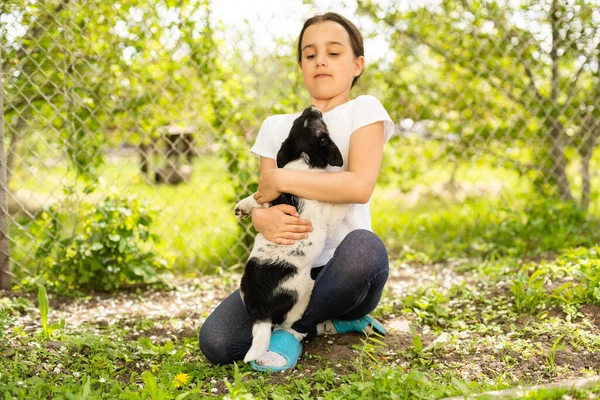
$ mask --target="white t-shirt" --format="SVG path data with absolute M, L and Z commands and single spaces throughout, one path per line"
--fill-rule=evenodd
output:
M 363 95 L 340 105 L 322 115 L 332 139 L 338 147 L 343 157 L 343 167 L 327 167 L 327 171 L 334 171 L 347 170 L 349 146 L 351 134 L 361 127 L 384 120 L 384 129 L 385 141 L 387 142 L 394 132 L 394 125 L 387 112 L 376 97 L 368 95 Z M 270 116 L 263 122 L 251 151 L 257 155 L 275 160 L 282 143 L 288 136 L 294 121 L 301 113 L 295 114 L 285 114 Z M 350 226 L 363 229 L 372 230 L 369 201 L 365 204 L 352 204 L 345 219 L 332 229 L 330 235 L 326 240 L 324 249 L 313 267 L 325 265 L 333 256 L 335 249 L 351 230 Z M 348 223 L 353 220 L 353 224 Z

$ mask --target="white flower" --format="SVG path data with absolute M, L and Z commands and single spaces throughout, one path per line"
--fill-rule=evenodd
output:
M 103 378 L 100 378 L 99 381 L 100 383 L 104 383 L 107 381 Z

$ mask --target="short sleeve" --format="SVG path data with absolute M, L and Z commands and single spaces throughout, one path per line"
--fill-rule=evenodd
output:
M 273 145 L 273 135 L 271 132 L 270 126 L 272 125 L 272 118 L 267 118 L 262 124 L 257 136 L 255 142 L 250 151 L 256 155 L 273 159 L 276 159 L 276 152 Z
M 353 132 L 360 128 L 380 121 L 384 121 L 384 131 L 385 143 L 390 139 L 394 132 L 394 124 L 384 107 L 376 97 L 368 95 L 359 96 L 356 100 L 353 112 L 352 131 Z

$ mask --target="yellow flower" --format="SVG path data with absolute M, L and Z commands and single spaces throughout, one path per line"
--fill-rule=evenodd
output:
M 173 380 L 173 386 L 174 388 L 178 388 L 182 386 L 182 385 L 186 385 L 189 377 L 189 375 L 184 373 L 180 373 L 176 375 Z

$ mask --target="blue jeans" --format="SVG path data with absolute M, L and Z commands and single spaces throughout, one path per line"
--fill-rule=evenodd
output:
M 349 233 L 337 248 L 332 259 L 324 267 L 314 268 L 311 272 L 315 284 L 308 306 L 302 318 L 292 326 L 297 331 L 312 336 L 316 334 L 316 325 L 330 319 L 353 320 L 363 317 L 374 310 L 379 302 L 389 271 L 389 261 L 385 246 L 375 234 L 367 230 L 356 230 Z M 206 358 L 214 364 L 230 364 L 243 358 L 251 345 L 252 337 L 252 323 L 237 289 L 217 307 L 202 326 L 199 335 L 199 345 Z

